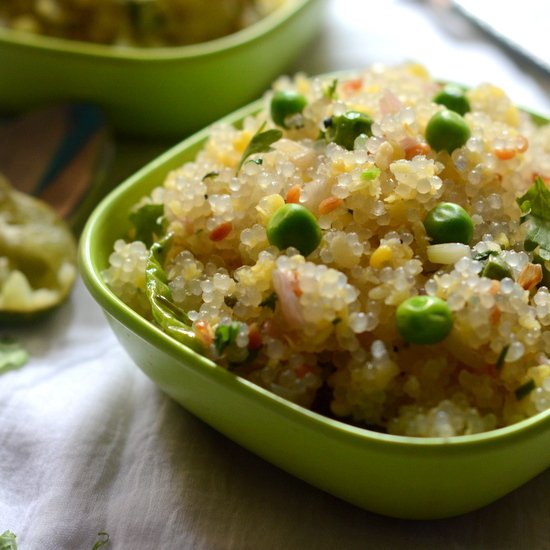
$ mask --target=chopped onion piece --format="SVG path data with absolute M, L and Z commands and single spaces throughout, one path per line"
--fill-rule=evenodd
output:
M 471 257 L 471 249 L 468 245 L 460 243 L 444 243 L 428 246 L 427 249 L 427 255 L 430 262 L 441 264 L 454 264 L 463 257 Z

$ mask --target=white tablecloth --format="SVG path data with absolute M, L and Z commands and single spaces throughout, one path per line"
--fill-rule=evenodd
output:
M 550 549 L 550 470 L 485 509 L 456 518 L 436 521 L 403 521 L 377 516 L 332 497 L 288 475 L 224 438 L 162 394 L 129 359 L 111 332 L 101 312 L 79 280 L 70 301 L 48 320 L 32 328 L 0 330 L 0 336 L 14 335 L 32 355 L 25 367 L 0 375 L 0 533 L 7 529 L 16 533 L 20 550 L 90 550 L 101 532 L 108 532 L 111 541 L 104 548 L 139 550 L 204 549 L 400 549 Z M 328 5 L 324 30 L 292 68 L 313 73 L 364 66 L 378 61 L 392 63 L 410 59 L 422 61 L 435 76 L 470 84 L 488 80 L 505 88 L 516 102 L 550 114 L 550 78 L 517 56 L 512 56 L 471 24 L 435 5 L 412 1 L 331 0 Z

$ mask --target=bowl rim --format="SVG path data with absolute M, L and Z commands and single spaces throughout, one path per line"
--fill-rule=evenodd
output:
M 115 210 L 118 203 L 123 203 L 126 194 L 137 187 L 151 172 L 164 169 L 166 174 L 171 168 L 165 167 L 169 162 L 191 148 L 200 146 L 209 135 L 212 126 L 222 123 L 236 124 L 259 110 L 263 103 L 263 98 L 244 106 L 185 139 L 158 156 L 120 184 L 101 200 L 88 219 L 80 238 L 79 249 L 79 263 L 80 273 L 87 288 L 103 310 L 127 328 L 148 342 L 178 360 L 185 360 L 190 369 L 199 370 L 227 388 L 245 392 L 249 397 L 261 401 L 262 407 L 269 407 L 279 414 L 316 430 L 322 429 L 332 439 L 345 439 L 355 445 L 389 446 L 397 451 L 405 449 L 420 452 L 452 452 L 460 454 L 471 452 L 474 447 L 494 446 L 534 437 L 546 432 L 550 442 L 550 408 L 511 425 L 480 433 L 447 437 L 420 437 L 389 434 L 350 424 L 326 416 L 298 405 L 228 371 L 211 360 L 167 335 L 158 327 L 138 314 L 118 298 L 105 283 L 97 266 L 99 254 L 94 244 L 94 234 L 111 212 Z M 544 121 L 550 124 L 550 119 L 525 109 L 521 109 L 540 123 Z M 335 73 L 326 73 L 318 77 L 333 77 Z M 354 71 L 345 71 L 344 74 L 353 74 Z
M 319 3 L 324 0 L 285 0 L 282 4 L 257 21 L 239 30 L 227 35 L 200 43 L 178 46 L 147 47 L 129 46 L 116 46 L 36 34 L 0 27 L 0 45 L 9 44 L 34 50 L 39 50 L 62 55 L 112 60 L 143 62 L 193 59 L 213 55 L 230 50 L 241 48 L 260 39 L 281 26 L 287 21 L 291 19 L 310 4 Z

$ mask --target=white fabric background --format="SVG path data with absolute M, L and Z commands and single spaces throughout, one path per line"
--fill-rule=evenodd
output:
M 102 548 L 138 550 L 207 549 L 390 549 L 409 548 L 550 550 L 550 471 L 483 510 L 448 520 L 416 522 L 385 518 L 358 509 L 297 480 L 227 440 L 159 392 L 119 346 L 97 306 L 79 281 L 70 301 L 50 319 L 32 328 L 0 331 L 18 338 L 31 353 L 31 360 L 21 369 L 0 375 L 0 532 L 9 529 L 16 533 L 20 550 L 90 550 L 100 530 L 110 533 L 110 543 Z M 503 86 L 517 102 L 550 114 L 550 79 L 521 59 L 511 56 L 465 21 L 418 1 L 392 1 L 330 0 L 323 32 L 297 62 L 295 68 L 312 73 L 363 66 L 378 61 L 391 63 L 409 59 L 422 61 L 436 77 L 472 84 L 487 80 Z

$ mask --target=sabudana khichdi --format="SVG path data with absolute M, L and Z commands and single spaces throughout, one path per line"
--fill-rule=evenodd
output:
M 438 83 L 417 63 L 392 67 L 374 66 L 350 77 L 280 78 L 265 96 L 265 110 L 244 120 L 241 130 L 225 124 L 216 125 L 197 158 L 176 170 L 131 212 L 133 231 L 127 240 L 117 240 L 104 276 L 113 291 L 135 310 L 228 369 L 300 405 L 370 429 L 415 436 L 452 436 L 492 430 L 536 414 L 550 407 L 550 190 L 550 126 L 537 126 L 529 115 L 517 109 L 502 90 L 487 83 L 467 90 Z
M 0 26 L 30 33 L 82 41 L 122 46 L 154 47 L 188 45 L 215 39 L 235 32 L 257 21 L 281 5 L 284 0 L 76 0 L 8 0 L 0 3 Z

